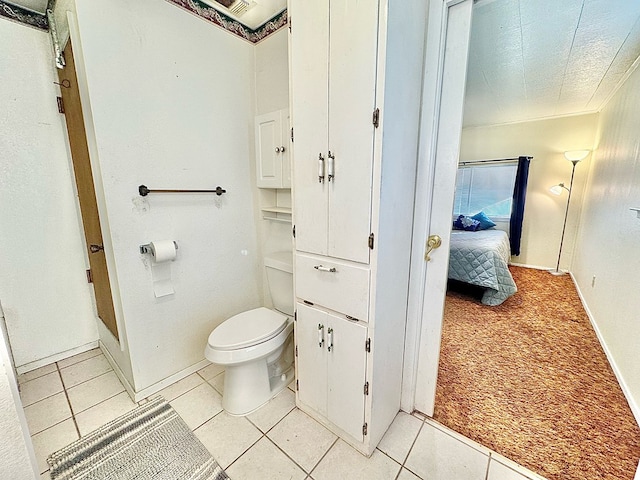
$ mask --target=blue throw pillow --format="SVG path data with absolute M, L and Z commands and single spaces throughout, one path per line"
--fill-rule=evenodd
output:
M 479 230 L 480 226 L 480 222 L 470 217 L 462 215 L 459 215 L 457 219 L 453 222 L 453 228 L 459 230 L 471 231 L 475 231 Z
M 483 230 L 491 228 L 496 226 L 496 224 L 482 211 L 472 216 L 471 218 L 478 221 L 480 225 L 479 226 L 479 230 Z

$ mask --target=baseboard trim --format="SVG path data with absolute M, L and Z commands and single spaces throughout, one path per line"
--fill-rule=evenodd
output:
M 135 403 L 139 400 L 135 400 L 135 390 L 109 351 L 102 341 L 99 341 L 99 346 L 101 350 L 105 356 L 107 360 L 112 367 L 116 375 L 123 385 L 128 394 Z
M 604 338 L 587 303 L 578 283 L 573 273 L 569 272 L 570 275 L 578 293 L 579 297 L 602 348 L 621 388 L 626 399 L 629 405 L 633 415 L 637 423 L 640 424 L 640 407 L 632 396 L 628 387 L 611 353 L 604 340 Z
M 552 267 L 546 266 L 542 266 L 525 264 L 510 262 L 509 265 L 518 267 L 534 269 L 541 270 L 551 270 L 554 268 Z
M 67 358 L 93 349 L 99 346 L 98 340 L 59 353 L 16 367 L 17 374 L 23 374 L 36 369 L 50 364 Z
M 194 373 L 210 364 L 209 360 L 203 359 L 203 360 L 160 381 L 135 393 L 134 397 L 134 401 L 137 402 L 158 392 L 164 388 Z

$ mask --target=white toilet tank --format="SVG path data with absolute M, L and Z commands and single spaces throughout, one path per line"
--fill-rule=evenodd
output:
M 293 289 L 293 255 L 291 251 L 286 251 L 282 252 L 275 252 L 265 256 L 264 261 L 266 272 L 268 285 L 272 300 L 275 309 L 289 316 L 293 316 L 294 312 Z

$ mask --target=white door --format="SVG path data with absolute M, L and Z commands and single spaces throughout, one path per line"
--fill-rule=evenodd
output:
M 295 331 L 297 354 L 297 376 L 299 400 L 325 417 L 327 416 L 327 370 L 326 337 L 329 326 L 327 322 L 328 318 L 326 313 L 298 302 L 297 307 L 297 318 Z
M 329 384 L 328 401 L 328 419 L 337 426 L 359 441 L 363 440 L 363 432 L 365 397 L 364 389 L 366 369 L 366 352 L 365 347 L 367 328 L 362 325 L 327 314 L 330 331 L 327 331 L 327 348 Z
M 328 110 L 329 0 L 291 0 L 289 5 L 292 25 L 291 42 L 291 77 L 292 113 L 294 133 L 293 147 L 294 179 L 293 197 L 294 201 L 294 220 L 296 228 L 296 250 L 327 255 L 327 231 L 328 209 L 327 200 L 326 163 L 320 168 L 319 156 L 325 161 L 328 150 Z
M 281 188 L 283 183 L 283 167 L 281 147 L 283 143 L 282 138 L 282 127 L 281 112 L 277 111 L 255 117 L 256 152 L 257 186 L 263 188 Z
M 433 415 L 440 348 L 442 321 L 448 269 L 449 247 L 456 173 L 459 155 L 472 7 L 472 0 L 434 0 L 430 4 L 421 128 L 421 141 L 414 216 L 414 238 L 412 250 L 410 295 L 405 347 L 402 408 L 409 411 L 414 408 L 428 415 Z M 424 260 L 424 246 L 428 236 L 436 234 L 442 238 L 442 245 L 431 254 L 429 263 Z
M 332 0 L 330 5 L 329 90 L 329 150 L 333 158 L 327 159 L 334 164 L 334 177 L 328 180 L 329 196 L 328 255 L 364 263 L 369 263 L 368 238 L 370 234 L 371 196 L 374 132 L 372 117 L 375 108 L 378 25 L 378 1 Z

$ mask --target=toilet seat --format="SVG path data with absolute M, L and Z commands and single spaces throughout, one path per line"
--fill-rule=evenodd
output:
M 264 307 L 260 307 L 255 309 L 240 313 L 228 319 L 213 330 L 208 339 L 208 343 L 211 348 L 218 350 L 225 351 L 241 349 L 262 343 L 276 336 L 285 329 L 287 322 L 287 316 Z

